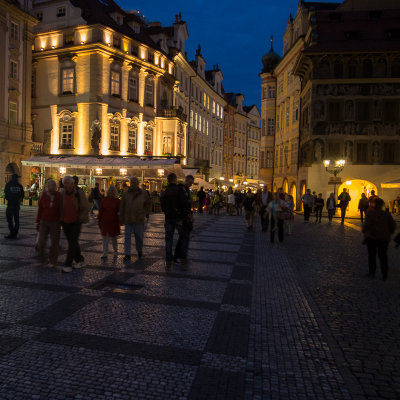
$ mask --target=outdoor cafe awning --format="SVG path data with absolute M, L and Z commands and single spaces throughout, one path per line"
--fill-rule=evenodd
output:
M 151 158 L 145 157 L 141 158 L 137 157 L 114 157 L 106 156 L 102 157 L 92 156 L 72 156 L 50 155 L 39 155 L 22 161 L 22 165 L 26 166 L 47 167 L 84 168 L 121 169 L 119 168 L 136 169 L 142 170 L 145 169 L 172 168 L 177 161 L 175 158 Z
M 400 188 L 400 179 L 396 179 L 398 180 L 390 181 L 392 182 L 382 183 L 381 186 L 382 188 L 391 189 Z

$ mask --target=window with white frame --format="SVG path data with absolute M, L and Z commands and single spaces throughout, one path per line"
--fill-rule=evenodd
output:
M 195 122 L 194 126 L 197 131 L 198 128 L 198 115 L 199 114 L 195 113 Z
M 116 71 L 111 71 L 111 95 L 116 96 L 120 96 L 121 80 L 121 76 L 120 72 Z
M 275 87 L 273 87 L 269 86 L 268 89 L 268 97 L 271 98 L 275 98 L 276 94 Z
M 153 144 L 153 128 L 149 126 L 147 126 L 145 132 L 145 154 L 152 154 Z
M 206 124 L 206 133 L 208 136 L 209 132 L 209 122 L 207 119 Z
M 198 129 L 201 133 L 202 127 L 202 117 L 203 116 L 199 115 L 198 128 Z
M 212 111 L 214 115 L 216 112 L 216 105 L 214 100 L 213 99 L 212 106 Z
M 10 62 L 10 78 L 17 79 L 18 79 L 18 63 L 16 61 L 12 60 Z
M 203 106 L 206 107 L 207 103 L 207 96 L 205 92 L 203 94 Z
M 129 125 L 128 132 L 128 151 L 132 153 L 136 153 L 137 149 L 137 125 L 136 123 L 132 123 Z
M 63 94 L 74 93 L 74 68 L 63 68 L 61 74 L 62 84 L 61 91 Z
M 138 99 L 138 81 L 136 76 L 132 76 L 129 78 L 128 93 L 128 100 L 133 101 L 137 101 Z
M 73 146 L 73 123 L 62 123 L 61 126 L 61 134 L 60 147 L 63 148 L 72 148 Z
M 207 109 L 210 110 L 210 99 L 208 95 L 207 98 Z
M 10 38 L 14 40 L 19 40 L 19 25 L 16 23 L 11 21 L 10 26 Z
M 193 127 L 193 114 L 194 116 L 193 110 L 190 110 L 190 126 Z
M 162 153 L 165 154 L 172 154 L 172 137 L 168 135 L 169 136 L 163 136 L 162 149 Z
M 274 134 L 274 119 L 272 118 L 268 118 L 268 122 L 267 133 L 268 136 L 273 136 Z
M 145 105 L 152 106 L 154 105 L 154 82 L 153 78 L 148 76 L 147 78 L 146 76 L 145 91 Z
M 9 101 L 9 124 L 13 125 L 17 125 L 17 102 L 13 101 Z
M 115 121 L 113 121 L 110 126 L 110 150 L 119 150 L 120 144 L 120 126 L 119 122 Z

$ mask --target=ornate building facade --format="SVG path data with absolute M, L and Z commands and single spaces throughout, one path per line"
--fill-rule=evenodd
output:
M 256 105 L 242 107 L 248 116 L 247 134 L 246 153 L 246 177 L 248 182 L 258 185 L 259 181 L 259 166 L 260 144 L 260 138 L 261 134 L 260 121 L 261 118 L 260 113 Z
M 33 58 L 33 83 L 32 88 L 35 141 L 44 142 L 44 151 L 49 154 L 80 155 L 186 155 L 186 117 L 183 111 L 174 107 L 175 65 L 168 57 L 168 47 L 165 41 L 156 42 L 146 33 L 143 19 L 135 12 L 125 12 L 112 1 L 102 2 L 94 0 L 83 3 L 71 0 L 70 1 L 34 2 L 34 12 L 40 22 L 35 29 L 35 40 Z
M 358 1 L 346 1 L 334 10 L 311 10 L 309 17 L 310 25 L 305 40 L 305 48 L 296 64 L 295 71 L 302 79 L 301 92 L 300 155 L 298 181 L 302 188 L 308 187 L 319 190 L 326 195 L 333 190 L 328 184 L 329 175 L 324 166 L 324 160 L 345 160 L 346 164 L 341 174 L 342 183 L 339 191 L 344 187 L 348 188 L 353 199 L 358 199 L 363 191 L 368 194 L 373 188 L 381 196 L 381 185 L 396 179 L 400 176 L 400 32 L 398 28 L 400 19 L 400 4 L 389 0 L 364 2 Z M 358 200 L 350 203 L 350 209 L 357 211 Z
M 21 182 L 25 184 L 29 182 L 29 172 L 21 169 L 21 161 L 26 158 L 34 151 L 38 150 L 39 144 L 33 142 L 31 118 L 31 86 L 33 27 L 38 21 L 16 2 L 0 0 L 0 50 L 4 57 L 0 63 L 0 85 L 2 94 L 0 96 L 0 188 L 4 187 L 10 175 L 14 173 L 22 174 Z

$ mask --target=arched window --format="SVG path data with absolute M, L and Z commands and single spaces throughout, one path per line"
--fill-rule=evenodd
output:
M 336 78 L 338 79 L 343 77 L 343 64 L 341 60 L 336 60 L 334 64 L 334 78 Z
M 363 76 L 364 78 L 368 78 L 372 77 L 373 68 L 372 61 L 369 59 L 365 59 L 363 62 Z
M 148 124 L 145 129 L 145 144 L 144 148 L 146 156 L 147 155 L 152 155 L 153 153 L 153 126 Z
M 378 77 L 386 77 L 387 73 L 387 63 L 385 59 L 379 59 L 378 63 L 377 64 L 377 71 Z
M 137 123 L 133 121 L 129 124 L 128 129 L 128 152 L 132 153 L 136 153 L 137 151 Z
M 400 78 L 400 58 L 397 58 L 393 60 L 391 67 L 391 77 L 396 78 Z
M 120 123 L 119 118 L 115 117 L 114 118 L 110 120 L 110 146 L 109 150 L 118 151 L 120 150 Z
M 351 78 L 357 78 L 358 74 L 358 64 L 356 60 L 350 60 L 348 64 L 348 77 Z

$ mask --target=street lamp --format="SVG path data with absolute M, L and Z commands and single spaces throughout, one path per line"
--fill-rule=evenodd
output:
M 334 175 L 334 178 L 330 178 L 328 184 L 333 184 L 334 186 L 334 195 L 336 199 L 336 185 L 337 183 L 341 184 L 341 179 L 337 177 L 338 175 L 343 169 L 345 165 L 345 160 L 335 160 L 337 161 L 329 160 L 325 160 L 323 161 L 326 171 L 329 173 Z

